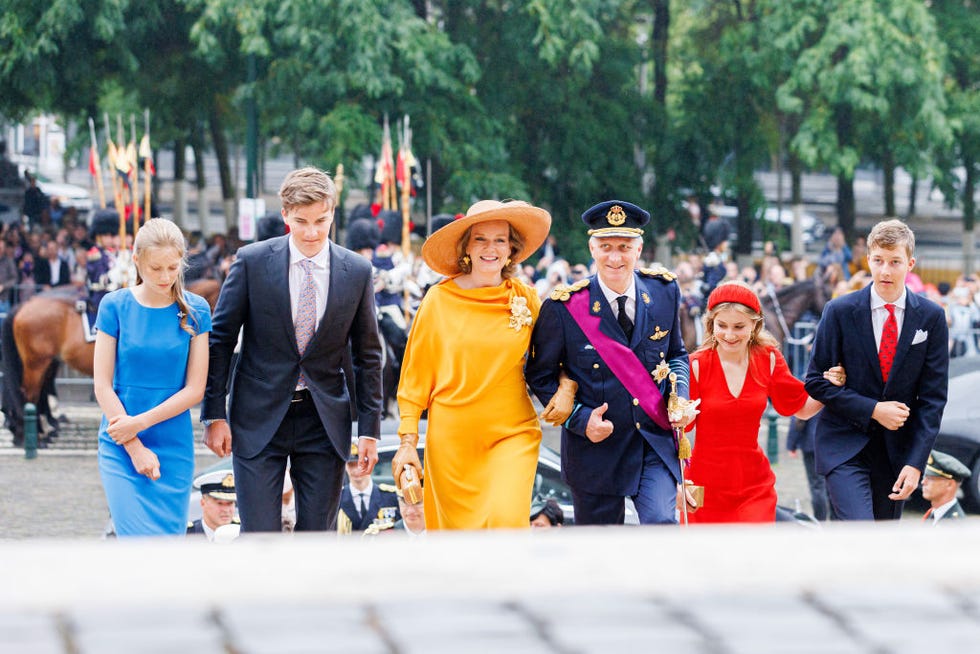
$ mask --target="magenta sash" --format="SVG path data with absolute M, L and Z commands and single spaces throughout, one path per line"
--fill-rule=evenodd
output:
M 672 430 L 662 394 L 643 364 L 639 360 L 633 350 L 603 333 L 599 328 L 601 317 L 593 314 L 589 311 L 589 294 L 584 292 L 576 292 L 564 303 L 573 319 L 581 329 L 600 357 L 633 397 L 637 399 L 641 408 L 657 425 L 668 431 Z

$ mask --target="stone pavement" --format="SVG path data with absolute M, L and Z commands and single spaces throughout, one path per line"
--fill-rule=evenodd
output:
M 397 533 L 367 540 L 326 535 L 256 536 L 222 546 L 196 541 L 149 540 L 111 543 L 47 540 L 0 543 L 0 654 L 172 652 L 216 653 L 361 652 L 400 654 L 416 652 L 601 653 L 664 651 L 673 654 L 885 653 L 929 650 L 972 652 L 980 640 L 980 572 L 975 553 L 980 524 L 972 522 L 943 528 L 925 528 L 915 524 L 838 525 L 816 532 L 794 526 L 657 528 L 584 528 L 535 532 L 434 533 L 414 542 Z

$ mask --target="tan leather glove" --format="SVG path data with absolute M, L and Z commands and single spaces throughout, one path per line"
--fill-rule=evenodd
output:
M 576 393 L 578 386 L 577 382 L 569 378 L 563 370 L 559 376 L 559 385 L 557 390 L 539 417 L 557 428 L 565 423 L 571 414 L 574 407 Z
M 415 470 L 415 478 L 421 480 L 423 475 L 423 470 L 421 462 L 418 456 L 417 447 L 419 438 L 417 434 L 402 434 L 400 444 L 392 459 L 392 473 L 397 487 L 401 490 L 401 481 L 403 470 L 406 466 L 412 466 Z

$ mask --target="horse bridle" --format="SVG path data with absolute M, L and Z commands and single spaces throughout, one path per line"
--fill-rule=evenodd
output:
M 807 345 L 814 339 L 814 332 L 812 332 L 802 338 L 792 338 L 791 332 L 781 308 L 781 306 L 772 284 L 766 284 L 766 294 L 771 298 L 776 316 L 779 324 L 784 334 L 784 342 L 790 345 Z

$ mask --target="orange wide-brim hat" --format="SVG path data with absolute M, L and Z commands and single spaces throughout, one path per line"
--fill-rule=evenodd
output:
M 464 216 L 435 231 L 424 243 L 421 252 L 423 259 L 432 270 L 442 275 L 453 276 L 461 273 L 457 256 L 457 245 L 467 229 L 479 223 L 502 220 L 507 222 L 524 238 L 524 247 L 512 258 L 514 263 L 520 263 L 533 254 L 543 244 L 550 230 L 551 218 L 550 212 L 522 201 L 511 201 L 481 200 L 472 205 Z

